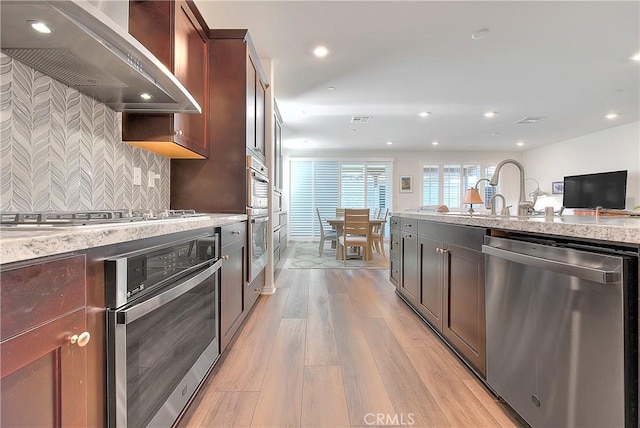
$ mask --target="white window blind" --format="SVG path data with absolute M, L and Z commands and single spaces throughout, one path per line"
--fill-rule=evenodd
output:
M 491 178 L 495 169 L 494 163 L 490 165 L 467 163 L 448 163 L 443 165 L 429 164 L 424 164 L 422 181 L 423 193 L 423 206 L 431 206 L 444 204 L 451 208 L 462 208 L 462 198 L 466 189 L 474 187 L 481 178 Z M 478 186 L 481 195 L 484 195 L 485 205 L 489 207 L 489 201 L 495 189 L 483 180 Z
M 290 223 L 289 233 L 292 238 L 312 238 L 320 236 L 320 229 L 316 211 L 318 207 L 322 218 L 334 217 L 336 207 L 351 208 L 358 208 L 369 207 L 372 211 L 376 208 L 391 208 L 391 162 L 358 161 L 348 160 L 299 160 L 293 159 L 290 163 L 290 187 L 291 191 L 289 211 Z
M 423 168 L 423 206 L 432 206 L 440 204 L 439 191 L 439 184 L 440 180 L 439 175 L 439 165 L 424 165 Z

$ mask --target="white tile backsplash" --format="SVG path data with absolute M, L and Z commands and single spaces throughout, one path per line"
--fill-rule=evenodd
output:
M 0 211 L 78 210 L 131 208 L 152 209 L 169 209 L 170 175 L 170 159 L 127 145 L 121 141 L 121 115 L 95 100 L 5 55 L 0 52 Z M 150 169 L 161 175 L 152 189 L 144 179 L 141 186 L 133 186 L 133 166 L 141 167 L 143 177 L 147 177 Z

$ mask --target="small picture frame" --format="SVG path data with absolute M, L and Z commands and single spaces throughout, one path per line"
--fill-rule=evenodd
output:
M 399 183 L 399 192 L 402 193 L 409 193 L 413 192 L 412 184 L 413 180 L 412 181 L 412 176 L 408 175 L 403 175 L 405 176 L 400 176 Z
M 563 194 L 564 190 L 564 183 L 563 181 L 559 181 L 557 182 L 552 182 L 552 194 Z

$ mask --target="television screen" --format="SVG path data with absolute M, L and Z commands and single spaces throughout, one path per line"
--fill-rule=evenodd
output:
M 571 176 L 564 176 L 564 182 L 563 205 L 568 208 L 595 208 L 599 206 L 606 209 L 625 209 L 627 177 L 627 170 L 619 171 Z

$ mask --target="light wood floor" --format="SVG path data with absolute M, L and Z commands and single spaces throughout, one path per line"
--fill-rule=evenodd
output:
M 461 427 L 522 427 L 522 422 L 492 396 L 478 380 L 397 296 L 385 270 L 359 270 L 283 269 L 276 279 L 277 292 L 273 295 L 261 297 L 180 423 L 180 427 L 341 427 L 368 426 Z

